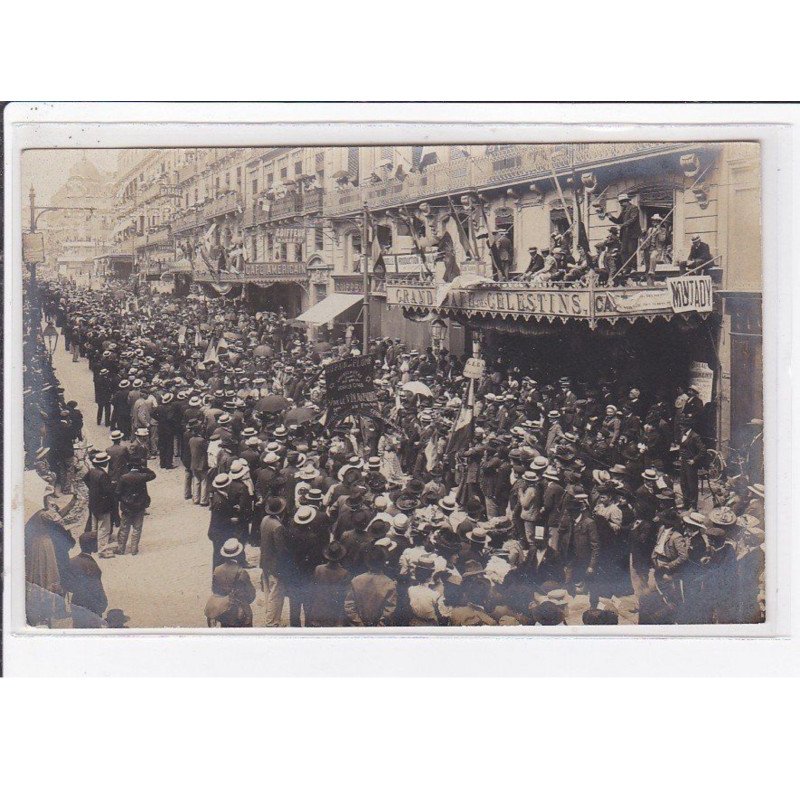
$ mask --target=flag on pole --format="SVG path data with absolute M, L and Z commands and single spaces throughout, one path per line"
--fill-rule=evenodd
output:
M 474 380 L 470 378 L 467 400 L 462 406 L 452 428 L 446 449 L 447 454 L 462 452 L 471 442 L 473 438 L 474 424 Z

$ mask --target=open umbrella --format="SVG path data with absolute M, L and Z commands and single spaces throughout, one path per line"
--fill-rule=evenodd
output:
M 318 410 L 308 407 L 301 407 L 288 410 L 284 416 L 284 423 L 286 426 L 293 425 L 300 425 L 312 419 L 318 414 Z
M 427 397 L 432 397 L 433 393 L 429 387 L 420 381 L 410 381 L 404 384 L 400 387 L 405 391 Z
M 253 350 L 253 356 L 261 358 L 271 357 L 273 354 L 272 348 L 265 344 L 258 344 Z
M 264 413 L 275 413 L 285 410 L 291 406 L 291 401 L 284 397 L 279 395 L 271 394 L 259 399 L 256 403 L 255 407 L 257 411 Z

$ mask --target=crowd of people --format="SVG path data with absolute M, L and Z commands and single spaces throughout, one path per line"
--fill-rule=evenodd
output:
M 669 389 L 639 386 L 607 364 L 595 376 L 528 374 L 488 356 L 485 377 L 475 381 L 468 438 L 454 436 L 471 396 L 463 359 L 443 350 L 418 352 L 389 337 L 370 342 L 377 399 L 372 415 L 330 419 L 326 413 L 325 365 L 359 352 L 352 342 L 313 342 L 281 313 L 249 310 L 242 300 L 163 296 L 140 299 L 127 286 L 95 291 L 53 285 L 40 288 L 39 304 L 25 306 L 25 461 L 53 486 L 42 508 L 26 525 L 30 622 L 46 624 L 59 600 L 70 595 L 78 626 L 107 625 L 100 559 L 136 557 L 160 532 L 146 528 L 150 483 L 171 469 L 183 470 L 182 502 L 208 508 L 208 536 L 211 560 L 206 618 L 211 626 L 467 626 L 643 623 L 647 624 L 759 622 L 764 619 L 764 487 L 743 473 L 723 475 L 711 493 L 700 493 L 708 448 L 698 424 L 704 405 L 696 388 L 675 382 Z M 61 389 L 42 332 L 51 323 L 75 359 L 86 359 L 94 381 L 97 424 L 109 428 L 110 446 L 95 442 L 83 452 L 82 413 Z M 70 491 L 85 495 L 85 523 L 76 556 L 74 539 L 58 516 L 57 497 Z M 263 619 L 253 619 L 257 590 L 263 591 Z M 257 570 L 246 558 L 257 551 Z

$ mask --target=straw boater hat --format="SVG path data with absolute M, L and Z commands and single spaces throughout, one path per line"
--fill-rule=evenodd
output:
M 456 510 L 457 506 L 456 502 L 454 498 L 448 495 L 438 501 L 438 505 L 445 513 L 450 514 Z
M 192 407 L 199 407 L 201 404 L 201 398 L 198 396 L 194 396 L 190 398 L 189 402 L 189 406 Z
M 476 544 L 486 545 L 490 543 L 490 538 L 486 531 L 479 528 L 474 528 L 466 533 L 466 538 Z
M 119 430 L 113 430 L 110 435 L 111 441 L 118 441 L 124 438 L 123 432 Z
M 110 461 L 110 456 L 105 452 L 98 452 L 92 457 L 92 461 L 96 466 L 100 466 L 105 464 Z
M 708 515 L 708 521 L 715 526 L 725 528 L 736 525 L 737 519 L 735 512 L 730 508 L 726 506 L 712 508 Z
M 229 473 L 232 479 L 235 480 L 242 477 L 250 471 L 246 462 L 247 461 L 237 460 L 231 464 Z
M 764 499 L 765 493 L 765 488 L 763 484 L 758 483 L 748 486 L 749 492 L 760 498 Z
M 231 476 L 227 473 L 219 473 L 214 479 L 212 484 L 214 489 L 222 489 L 230 485 L 232 481 Z
M 543 471 L 547 469 L 549 463 L 547 458 L 543 456 L 536 456 L 530 464 L 530 470 L 537 472 Z
M 655 469 L 649 468 L 641 472 L 641 477 L 646 481 L 656 481 L 658 478 L 658 474 Z
M 309 525 L 314 521 L 317 516 L 317 511 L 314 507 L 308 506 L 299 506 L 293 518 L 296 525 L 303 526 Z
M 220 553 L 223 558 L 236 558 L 243 552 L 244 548 L 240 541 L 234 538 L 229 538 L 222 546 L 220 549 Z
M 682 516 L 681 519 L 685 524 L 698 529 L 706 530 L 706 516 L 697 512 L 691 512 Z
M 560 607 L 567 606 L 569 599 L 569 593 L 564 589 L 553 589 L 544 594 L 534 591 L 534 598 L 537 603 L 541 603 L 548 602 Z
M 553 465 L 549 465 L 543 473 L 543 477 L 548 480 L 559 480 L 560 476 L 557 470 Z
M 144 427 L 137 427 L 134 432 L 136 436 L 142 437 L 149 436 L 149 429 Z

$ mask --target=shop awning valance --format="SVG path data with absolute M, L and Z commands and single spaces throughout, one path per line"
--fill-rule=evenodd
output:
M 330 322 L 338 316 L 354 306 L 363 302 L 362 295 L 355 294 L 333 293 L 297 317 L 296 321 L 314 325 L 322 325 Z

